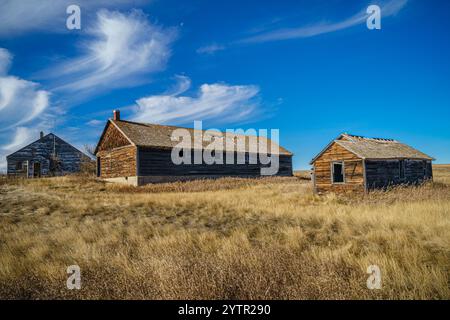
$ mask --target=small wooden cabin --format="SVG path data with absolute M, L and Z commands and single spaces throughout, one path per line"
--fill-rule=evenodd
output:
M 39 139 L 15 152 L 7 156 L 7 175 L 13 177 L 38 178 L 48 176 L 57 176 L 79 172 L 83 162 L 91 162 L 92 160 L 82 152 L 52 133 L 45 135 L 41 131 Z
M 320 193 L 324 192 L 361 191 L 367 192 L 372 189 L 383 188 L 393 185 L 404 184 L 417 184 L 432 179 L 432 164 L 433 158 L 407 145 L 392 139 L 368 138 L 347 134 L 343 134 L 329 143 L 310 163 L 313 167 L 313 177 L 314 191 Z
M 186 129 L 194 136 L 196 130 L 189 128 L 183 128 L 172 126 L 141 123 L 121 120 L 119 111 L 114 111 L 114 118 L 108 120 L 96 148 L 95 153 L 97 157 L 97 176 L 107 181 L 124 183 L 134 185 L 141 185 L 154 182 L 177 181 L 204 178 L 215 178 L 228 176 L 243 177 L 256 177 L 261 176 L 261 168 L 268 165 L 259 162 L 255 164 L 248 161 L 250 156 L 248 150 L 244 152 L 245 164 L 238 164 L 237 160 L 234 164 L 227 164 L 224 156 L 224 164 L 215 163 L 211 164 L 202 163 L 194 164 L 174 164 L 171 157 L 172 150 L 179 142 L 171 140 L 172 132 L 177 129 Z M 279 152 L 279 168 L 277 176 L 292 176 L 292 153 L 277 145 Z M 232 153 L 235 161 L 238 153 L 234 147 L 232 151 L 224 148 L 223 153 Z M 269 139 L 261 137 L 257 139 L 264 139 L 268 144 L 268 151 L 273 142 Z M 194 159 L 194 149 L 190 148 L 191 159 Z M 202 140 L 203 148 L 210 144 Z

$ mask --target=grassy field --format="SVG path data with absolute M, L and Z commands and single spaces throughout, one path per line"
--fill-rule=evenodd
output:
M 0 298 L 72 298 L 95 299 L 99 298 L 174 299 L 449 299 L 450 237 L 450 166 L 435 166 L 435 182 L 419 187 L 401 187 L 385 192 L 373 192 L 367 195 L 325 196 L 313 195 L 307 172 L 292 178 L 240 179 L 226 179 L 152 185 L 139 188 L 106 184 L 87 177 L 69 177 L 33 180 L 14 180 L 0 179 Z M 80 265 L 82 278 L 82 290 L 66 289 L 67 265 Z M 368 265 L 379 265 L 382 275 L 382 289 L 370 291 L 366 285 Z

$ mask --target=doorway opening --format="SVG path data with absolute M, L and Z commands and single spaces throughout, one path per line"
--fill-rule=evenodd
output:
M 41 164 L 37 162 L 33 163 L 33 177 L 36 178 L 40 178 L 41 176 Z

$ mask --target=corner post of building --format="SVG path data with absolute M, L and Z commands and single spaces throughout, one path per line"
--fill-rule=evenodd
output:
M 139 187 L 140 183 L 139 181 L 140 177 L 140 150 L 139 146 L 136 146 L 136 178 L 137 184 Z
M 366 170 L 366 162 L 365 158 L 362 159 L 363 173 L 364 189 L 365 193 L 368 193 L 367 181 Z
M 314 194 L 317 194 L 316 181 L 316 175 L 315 164 L 313 164 L 311 175 L 312 180 L 313 184 L 313 190 Z

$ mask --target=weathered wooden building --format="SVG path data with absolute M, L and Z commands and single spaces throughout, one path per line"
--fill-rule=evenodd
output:
M 377 188 L 384 188 L 388 186 L 402 184 L 417 184 L 432 179 L 432 162 L 433 158 L 407 145 L 392 139 L 368 138 L 346 134 L 342 134 L 330 143 L 309 163 L 313 166 L 313 180 L 315 192 L 324 192 L 331 191 L 335 192 L 350 191 L 366 191 Z
M 121 120 L 119 111 L 114 111 L 114 118 L 108 121 L 99 140 L 95 152 L 97 159 L 97 177 L 110 181 L 138 185 L 155 182 L 185 180 L 203 178 L 212 178 L 228 176 L 251 177 L 261 176 L 261 168 L 268 165 L 260 162 L 252 163 L 248 160 L 255 155 L 249 151 L 254 150 L 250 145 L 253 140 L 246 136 L 246 149 L 239 155 L 235 148 L 229 149 L 225 148 L 221 151 L 224 159 L 224 164 L 214 163 L 209 165 L 203 161 L 199 163 L 185 163 L 177 164 L 173 162 L 171 155 L 173 150 L 179 142 L 173 141 L 172 136 L 173 131 L 179 129 L 187 130 L 193 137 L 198 130 L 162 125 L 140 123 Z M 282 176 L 292 176 L 292 153 L 277 145 L 269 139 L 262 137 L 256 139 L 265 139 L 269 151 L 272 145 L 278 147 L 279 170 L 275 175 Z M 228 164 L 225 160 L 228 153 L 231 153 L 235 160 L 235 164 Z M 237 156 L 242 156 L 246 159 L 244 164 L 237 164 Z M 187 147 L 192 159 L 194 159 L 195 147 Z M 202 140 L 202 148 L 208 144 Z M 182 152 L 186 151 L 183 146 Z
M 35 177 L 54 176 L 63 175 L 71 173 L 79 172 L 83 162 L 93 161 L 88 156 L 52 133 L 45 135 L 41 131 L 39 139 L 15 152 L 7 156 L 7 172 L 8 176 L 25 177 L 31 178 Z

